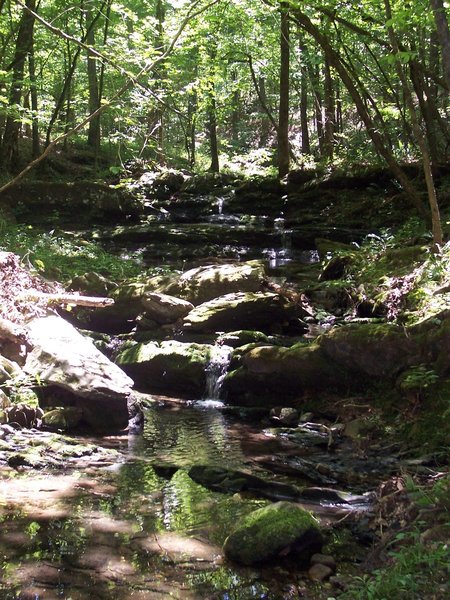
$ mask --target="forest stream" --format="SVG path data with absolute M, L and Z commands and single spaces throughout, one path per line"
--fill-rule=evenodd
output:
M 159 381 L 166 391 L 140 389 L 135 395 L 144 408 L 143 429 L 100 436 L 91 433 L 17 427 L 6 423 L 0 427 L 0 508 L 1 600 L 163 599 L 226 600 L 311 598 L 322 599 L 339 595 L 345 574 L 357 574 L 376 538 L 377 529 L 384 516 L 379 502 L 380 486 L 399 486 L 398 473 L 425 470 L 434 457 L 413 458 L 395 441 L 379 435 L 379 414 L 361 393 L 328 393 L 326 380 L 322 392 L 305 394 L 313 410 L 293 406 L 291 388 L 277 390 L 277 379 L 247 372 L 250 402 L 246 390 L 223 384 L 231 363 L 234 350 L 225 338 L 190 327 L 181 330 L 142 319 L 135 339 L 148 345 L 149 340 L 175 340 L 179 343 L 208 343 L 209 358 L 193 389 L 189 380 L 170 381 L 170 371 L 163 371 Z M 301 289 L 317 281 L 320 268 L 315 239 L 325 237 L 337 244 L 350 244 L 366 233 L 359 229 L 324 227 L 286 210 L 264 215 L 271 202 L 270 196 L 262 209 L 254 200 L 238 213 L 234 192 L 218 190 L 209 195 L 195 197 L 196 216 L 189 212 L 194 205 L 192 199 L 148 201 L 140 223 L 99 225 L 90 232 L 80 223 L 65 226 L 66 234 L 83 240 L 89 235 L 126 260 L 141 260 L 142 267 L 170 265 L 183 271 L 200 266 L 238 265 L 264 256 L 266 274 L 273 282 L 296 281 Z M 224 558 L 222 545 L 240 518 L 276 501 L 292 501 L 314 514 L 323 529 L 325 562 L 331 565 L 323 579 L 311 575 L 310 566 L 288 555 L 264 564 L 245 567 Z M 280 325 L 262 321 L 261 338 L 288 352 L 314 340 L 334 323 L 337 316 L 323 310 L 324 319 L 284 319 Z M 112 359 L 117 358 L 117 336 L 128 343 L 136 331 L 118 321 L 106 347 Z M 119 362 L 133 379 L 135 373 L 126 358 Z M 250 388 L 261 380 L 263 398 Z M 43 214 L 24 216 L 30 222 L 43 219 Z M 175 363 L 174 379 L 184 375 Z M 102 333 L 109 318 L 89 322 L 102 323 Z M 242 328 L 232 324 L 226 332 Z M 73 320 L 71 312 L 62 315 Z

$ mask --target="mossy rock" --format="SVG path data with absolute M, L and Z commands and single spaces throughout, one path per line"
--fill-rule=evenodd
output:
M 49 429 L 67 431 L 76 428 L 80 423 L 83 417 L 83 410 L 77 407 L 58 407 L 42 415 L 42 425 Z
M 116 362 L 134 381 L 137 389 L 151 393 L 176 393 L 184 397 L 201 397 L 205 390 L 206 384 L 206 369 L 210 361 L 212 346 L 207 344 L 186 343 L 174 341 L 165 341 L 159 345 L 153 342 L 137 344 L 123 351 L 118 357 Z
M 309 513 L 296 504 L 282 501 L 270 505 L 257 510 L 246 516 L 238 523 L 237 527 L 226 539 L 223 546 L 224 555 L 229 559 L 248 566 L 268 561 L 278 557 L 282 553 L 293 553 L 299 559 L 306 562 L 313 554 L 321 550 L 323 539 L 318 526 L 317 520 Z
M 238 330 L 220 335 L 217 342 L 225 344 L 234 348 L 238 348 L 252 344 L 268 344 L 269 340 L 268 336 L 262 332 L 249 330 Z

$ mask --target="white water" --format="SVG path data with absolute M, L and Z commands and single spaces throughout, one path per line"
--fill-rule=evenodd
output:
M 213 347 L 211 352 L 210 361 L 206 369 L 206 386 L 205 399 L 212 401 L 219 401 L 222 384 L 230 363 L 232 348 L 228 346 L 216 344 Z

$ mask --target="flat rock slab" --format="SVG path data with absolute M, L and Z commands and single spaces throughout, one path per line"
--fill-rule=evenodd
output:
M 29 334 L 33 349 L 27 358 L 24 370 L 43 384 L 69 393 L 70 399 L 65 395 L 63 403 L 77 406 L 83 409 L 86 420 L 97 429 L 110 429 L 127 427 L 128 419 L 128 410 L 127 401 L 132 389 L 133 382 L 118 366 L 113 363 L 95 347 L 92 341 L 82 336 L 74 327 L 64 320 L 55 316 L 34 319 L 28 326 Z

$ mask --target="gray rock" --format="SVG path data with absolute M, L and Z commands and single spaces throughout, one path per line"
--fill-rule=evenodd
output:
M 309 569 L 308 574 L 309 578 L 313 581 L 322 582 L 329 578 L 333 573 L 333 569 L 323 564 L 319 563 L 315 564 Z
M 257 292 L 240 292 L 221 296 L 200 305 L 190 312 L 184 320 L 184 328 L 196 332 L 205 332 L 230 331 L 244 327 L 268 331 L 273 329 L 274 324 L 283 324 L 295 315 L 295 307 L 277 294 Z
M 64 404 L 78 407 L 92 415 L 91 422 L 96 422 L 96 429 L 117 429 L 126 427 L 128 420 L 127 400 L 131 392 L 133 381 L 117 366 L 96 349 L 92 341 L 84 337 L 71 325 L 59 317 L 51 316 L 32 320 L 28 326 L 29 334 L 33 349 L 28 355 L 24 370 L 45 386 L 51 386 L 51 393 L 60 391 Z M 45 388 L 43 394 L 45 399 Z
M 142 298 L 142 305 L 145 311 L 144 317 L 153 320 L 159 325 L 173 323 L 187 315 L 194 307 L 190 302 L 171 296 L 154 292 L 147 292 Z
M 166 293 L 184 298 L 196 305 L 230 293 L 241 292 L 256 292 L 260 290 L 262 281 L 265 275 L 263 264 L 257 261 L 201 266 L 184 273 L 166 288 Z

